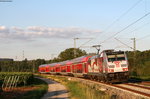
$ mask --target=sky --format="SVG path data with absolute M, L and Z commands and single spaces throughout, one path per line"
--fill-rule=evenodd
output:
M 64 51 L 65 49 L 74 47 L 74 38 L 80 38 L 75 40 L 76 42 L 76 46 L 89 53 L 94 53 L 98 51 L 90 46 L 97 45 L 101 45 L 101 51 L 108 49 L 123 50 L 125 51 L 130 50 L 134 50 L 130 48 L 133 47 L 133 40 L 130 38 L 136 38 L 136 49 L 142 51 L 150 49 L 150 4 L 150 0 L 11 0 L 11 2 L 2 2 L 8 0 L 0 0 L 0 58 L 12 58 L 16 60 L 21 60 L 27 58 L 28 60 L 37 59 L 39 58 L 48 60 L 58 56 L 60 52 Z

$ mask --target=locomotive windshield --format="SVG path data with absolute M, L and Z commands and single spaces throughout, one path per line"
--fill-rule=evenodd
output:
M 107 54 L 108 62 L 116 61 L 120 61 L 125 60 L 125 56 L 123 51 L 122 53 L 105 53 Z

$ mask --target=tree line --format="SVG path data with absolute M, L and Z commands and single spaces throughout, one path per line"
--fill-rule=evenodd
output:
M 60 53 L 59 56 L 53 59 L 48 60 L 42 59 L 31 60 L 27 60 L 27 57 L 25 60 L 19 61 L 12 61 L 14 60 L 10 61 L 0 61 L 0 72 L 34 72 L 34 73 L 38 72 L 38 69 L 39 65 L 44 64 L 48 64 L 56 62 L 59 62 L 75 58 L 74 51 L 76 51 L 76 57 L 78 57 L 88 54 L 85 51 L 77 48 L 76 49 L 72 48 L 69 48 L 65 50 Z
M 75 58 L 75 56 L 78 57 L 85 55 L 87 55 L 86 51 L 76 48 L 78 49 L 75 49 L 76 51 L 76 55 L 74 55 L 74 49 L 75 48 L 69 48 L 65 50 L 60 53 L 57 58 L 52 59 L 48 60 L 43 59 L 29 60 L 26 59 L 22 61 L 0 61 L 0 72 L 35 72 L 33 73 L 38 72 L 38 66 L 42 64 L 48 64 L 52 63 L 57 62 L 68 60 Z M 150 74 L 150 50 L 145 50 L 147 51 L 134 51 L 136 52 L 130 51 L 126 51 L 128 59 L 129 67 L 129 71 L 131 76 L 149 76 Z
M 138 76 L 149 77 L 150 79 L 150 50 L 145 50 L 147 51 L 134 51 L 136 52 L 130 51 L 125 52 L 127 53 L 128 61 L 129 65 L 130 75 L 134 76 Z

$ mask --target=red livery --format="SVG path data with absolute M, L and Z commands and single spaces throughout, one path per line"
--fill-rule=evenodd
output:
M 39 72 L 42 73 L 48 73 L 53 74 L 66 75 L 78 77 L 82 77 L 89 78 L 93 80 L 95 80 L 107 82 L 116 82 L 127 81 L 129 75 L 128 74 L 128 64 L 126 55 L 124 51 L 105 50 L 104 50 L 99 55 L 91 56 L 85 56 L 79 57 L 74 59 L 61 62 L 49 64 L 40 65 L 39 68 Z

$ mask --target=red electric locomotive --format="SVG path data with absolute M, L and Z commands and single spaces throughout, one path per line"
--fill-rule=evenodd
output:
M 69 75 L 77 77 L 83 77 L 88 78 L 94 80 L 102 81 L 107 82 L 116 82 L 127 81 L 129 75 L 128 74 L 128 64 L 126 55 L 124 51 L 105 50 L 104 50 L 99 55 L 91 56 L 84 56 L 70 60 L 65 61 L 57 63 L 50 64 L 44 65 L 39 66 L 39 72 L 42 73 L 60 74 L 63 75 Z M 50 69 L 47 69 L 48 68 Z
M 124 51 L 105 50 L 104 51 L 99 54 L 101 55 L 97 55 L 90 58 L 88 62 L 88 71 L 87 75 L 90 79 L 94 79 L 107 82 L 114 82 L 127 81 L 129 76 L 128 73 L 128 64 L 126 55 Z

